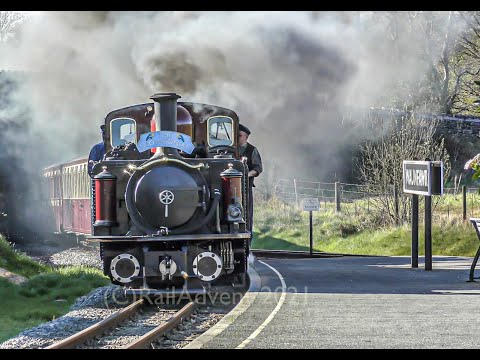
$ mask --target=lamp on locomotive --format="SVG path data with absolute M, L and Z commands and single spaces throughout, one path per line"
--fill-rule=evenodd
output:
M 224 193 L 224 207 L 228 221 L 237 221 L 241 218 L 242 214 L 242 173 L 233 168 L 233 164 L 228 164 L 229 168 L 224 171 L 220 174 L 222 180 L 222 184 Z
M 104 226 L 108 227 L 116 225 L 116 176 L 107 171 L 107 167 L 105 165 L 102 171 L 94 177 L 95 185 L 95 220 L 94 226 Z

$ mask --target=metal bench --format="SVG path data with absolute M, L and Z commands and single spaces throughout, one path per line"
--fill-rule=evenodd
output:
M 469 276 L 469 282 L 474 282 L 474 271 L 477 263 L 480 256 L 480 246 L 479 246 L 471 266 Z M 473 226 L 477 235 L 477 236 L 480 241 L 480 218 L 471 218 L 469 219 Z M 479 278 L 478 276 L 477 279 Z

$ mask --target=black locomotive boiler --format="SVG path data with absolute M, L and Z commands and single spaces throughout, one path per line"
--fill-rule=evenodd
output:
M 153 103 L 137 105 L 113 111 L 105 119 L 106 134 L 105 143 L 107 153 L 102 160 L 94 164 L 91 194 L 92 234 L 86 237 L 88 241 L 99 242 L 104 271 L 113 283 L 125 286 L 127 294 L 192 294 L 228 291 L 245 287 L 250 234 L 246 222 L 248 218 L 245 213 L 248 208 L 248 170 L 245 159 L 239 159 L 237 139 L 239 123 L 238 116 L 231 110 L 217 106 L 176 101 L 180 96 L 174 93 L 160 93 L 152 96 Z

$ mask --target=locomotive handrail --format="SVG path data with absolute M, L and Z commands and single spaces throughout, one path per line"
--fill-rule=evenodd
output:
M 147 163 L 142 165 L 138 167 L 133 166 L 129 166 L 129 169 L 133 171 L 144 170 L 151 166 L 153 166 L 159 163 L 172 162 L 177 163 L 192 169 L 199 169 L 206 166 L 203 162 L 197 165 L 192 165 L 185 162 L 177 159 L 167 158 L 162 158 Z
M 246 239 L 250 238 L 250 233 L 242 233 L 228 233 L 214 234 L 210 233 L 202 234 L 164 235 L 160 237 L 155 235 L 134 235 L 126 237 L 122 235 L 114 236 L 109 235 L 101 236 L 85 236 L 86 241 L 94 243 L 97 242 L 116 242 L 121 241 L 126 243 L 129 242 L 147 242 L 170 241 L 206 240 L 231 240 Z

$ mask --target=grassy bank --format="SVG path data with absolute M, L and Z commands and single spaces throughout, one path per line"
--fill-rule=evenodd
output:
M 332 211 L 313 212 L 313 233 L 314 249 L 318 251 L 372 255 L 403 255 L 407 256 L 411 254 L 411 229 L 410 225 L 384 227 L 380 228 L 374 226 L 368 214 L 349 216 L 343 213 L 336 214 Z M 308 213 L 289 205 L 285 205 L 274 199 L 267 202 L 258 203 L 255 210 L 254 235 L 253 247 L 266 249 L 309 250 L 309 222 Z M 432 247 L 434 255 L 474 256 L 479 244 L 477 237 L 470 222 L 460 221 L 460 214 L 453 213 L 451 209 L 456 209 L 460 212 L 462 207 L 453 200 L 445 201 L 445 206 L 449 206 L 449 218 L 445 217 L 432 223 Z M 424 247 L 424 228 L 420 225 L 419 232 L 419 252 L 423 255 Z M 445 209 L 437 208 L 437 213 L 443 213 Z
M 27 256 L 14 251 L 6 240 L 0 236 L 0 266 L 10 271 L 27 277 L 28 281 L 20 285 L 13 284 L 0 277 L 0 296 L 2 300 L 0 308 L 0 343 L 16 335 L 23 330 L 54 319 L 66 313 L 77 297 L 85 295 L 95 288 L 109 284 L 109 280 L 104 276 L 100 270 L 86 267 L 68 267 L 56 269 L 38 263 Z
M 50 270 L 50 267 L 46 266 L 35 261 L 26 255 L 22 253 L 17 252 L 4 237 L 0 234 L 0 267 L 14 273 L 21 275 L 25 277 L 30 277 Z

